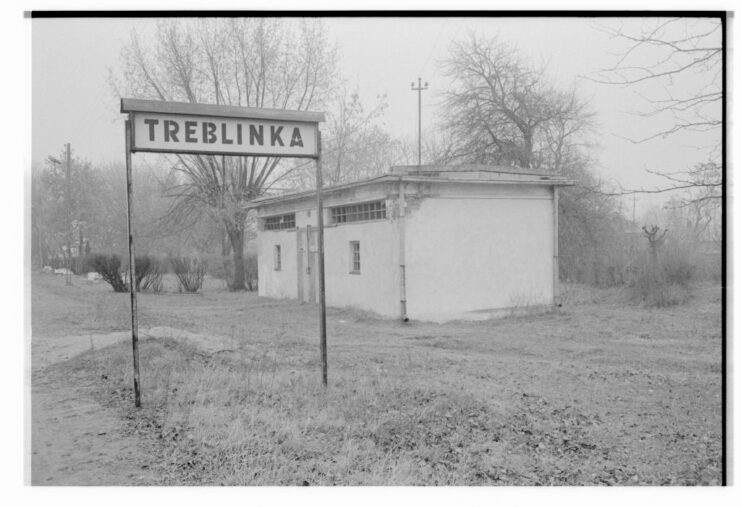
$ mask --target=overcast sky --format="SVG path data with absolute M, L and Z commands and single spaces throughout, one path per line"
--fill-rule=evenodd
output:
M 329 18 L 325 22 L 331 39 L 337 42 L 340 52 L 340 71 L 350 87 L 357 88 L 365 105 L 370 107 L 378 94 L 387 94 L 388 107 L 382 123 L 394 135 L 416 139 L 417 97 L 410 89 L 410 83 L 418 77 L 429 82 L 429 90 L 423 93 L 423 129 L 430 130 L 436 128 L 441 94 L 449 84 L 438 63 L 446 57 L 451 41 L 463 38 L 470 31 L 512 42 L 534 62 L 547 61 L 554 80 L 565 86 L 575 82 L 583 95 L 591 98 L 598 125 L 593 139 L 596 144 L 594 170 L 606 180 L 631 188 L 661 185 L 665 182 L 647 173 L 646 169 L 674 173 L 702 160 L 703 156 L 695 147 L 708 142 L 699 135 L 674 137 L 638 145 L 623 139 L 654 131 L 659 125 L 627 113 L 642 106 L 634 89 L 599 85 L 584 78 L 615 62 L 615 54 L 623 47 L 599 30 L 600 26 L 619 22 L 628 28 L 647 21 L 643 19 L 612 20 L 585 18 Z M 118 67 L 120 51 L 134 29 L 145 37 L 154 33 L 155 19 L 32 19 L 32 157 L 34 162 L 42 161 L 49 155 L 59 156 L 65 142 L 71 142 L 75 155 L 96 163 L 123 162 L 123 116 L 119 112 L 119 97 L 115 96 L 108 82 L 109 69 Z M 639 213 L 658 198 L 638 195 Z

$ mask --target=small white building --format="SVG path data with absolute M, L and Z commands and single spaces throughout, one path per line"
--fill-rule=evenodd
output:
M 468 165 L 464 166 L 395 166 L 389 174 L 357 182 L 324 188 L 325 258 L 326 301 L 328 306 L 360 308 L 391 318 L 439 321 L 488 318 L 522 309 L 545 308 L 555 305 L 558 288 L 558 187 L 572 183 L 563 178 L 517 171 L 513 168 Z M 259 295 L 274 298 L 290 298 L 312 303 L 318 301 L 316 194 L 312 191 L 262 198 L 251 204 L 258 214 L 258 249 Z

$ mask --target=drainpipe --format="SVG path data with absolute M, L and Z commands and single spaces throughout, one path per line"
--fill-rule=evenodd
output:
M 405 203 L 404 184 L 401 176 L 399 179 L 399 212 L 398 217 L 399 237 L 400 289 L 400 317 L 402 322 L 406 322 L 409 320 L 407 316 L 406 284 L 405 259 Z
M 555 184 L 553 187 L 553 264 L 553 300 L 554 308 L 561 307 L 558 301 L 559 291 L 559 251 L 558 246 L 559 232 L 559 197 L 558 188 Z

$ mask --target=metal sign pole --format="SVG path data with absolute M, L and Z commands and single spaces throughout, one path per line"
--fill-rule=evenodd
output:
M 138 327 L 135 267 L 135 251 L 132 219 L 133 213 L 133 186 L 131 152 L 131 125 L 130 120 L 126 120 L 125 125 L 126 165 L 127 187 L 127 211 L 128 233 L 129 271 L 129 283 L 131 306 L 132 343 L 133 353 L 134 381 L 135 406 L 138 408 L 141 404 L 138 339 Z
M 324 223 L 323 208 L 322 185 L 322 154 L 321 131 L 317 131 L 317 135 L 318 149 L 316 161 L 316 181 L 317 203 L 318 253 L 318 262 L 320 313 L 320 338 L 321 372 L 322 382 L 323 386 L 327 387 L 327 374 L 328 368 L 327 353 L 326 330 L 325 278 L 324 253 Z

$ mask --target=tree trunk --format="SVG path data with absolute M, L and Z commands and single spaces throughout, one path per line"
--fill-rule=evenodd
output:
M 230 284 L 230 290 L 245 290 L 245 274 L 243 257 L 244 247 L 244 225 L 243 223 L 237 226 L 227 226 L 227 228 L 232 249 L 234 268 L 233 278 Z
M 530 161 L 532 153 L 533 145 L 533 134 L 530 130 L 529 132 L 523 132 L 524 142 L 523 148 L 521 153 L 520 162 L 521 168 L 528 169 L 530 168 Z
M 79 235 L 78 242 L 78 257 L 83 257 L 83 240 L 84 238 L 82 225 L 80 225 L 78 231 L 78 237 Z
M 650 242 L 650 254 L 653 268 L 657 268 L 658 266 L 658 246 L 654 242 Z
M 225 226 L 222 232 L 221 243 L 222 266 L 224 275 L 224 280 L 227 288 L 231 288 L 233 273 L 231 272 L 230 259 L 230 241 L 229 237 L 228 228 Z

